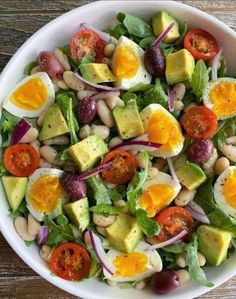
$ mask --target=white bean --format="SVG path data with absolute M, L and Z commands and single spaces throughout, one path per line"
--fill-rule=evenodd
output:
M 117 282 L 116 281 L 110 280 L 108 278 L 107 283 L 108 285 L 112 287 L 116 287 L 117 286 Z
M 101 125 L 92 125 L 92 133 L 95 134 L 99 135 L 103 140 L 107 139 L 110 134 L 110 130 L 107 126 Z
M 124 200 L 120 199 L 121 200 L 117 200 L 113 202 L 114 206 L 121 207 L 125 206 L 126 204 L 126 202 Z
M 176 271 L 178 275 L 180 283 L 180 285 L 182 285 L 186 283 L 190 280 L 190 276 L 188 271 L 184 269 L 181 269 Z
M 183 102 L 179 101 L 180 100 L 175 100 L 174 103 L 174 110 L 178 111 L 182 111 L 184 107 L 184 106 Z
M 102 63 L 107 64 L 109 66 L 111 66 L 112 62 L 110 58 L 105 57 L 102 59 Z
M 60 136 L 59 136 L 45 140 L 42 142 L 46 145 L 66 145 L 70 143 L 70 140 L 68 136 L 64 135 Z
M 214 168 L 216 175 L 220 175 L 224 170 L 230 166 L 230 164 L 229 159 L 228 159 L 225 157 L 219 157 L 221 158 L 217 159 L 214 165 Z
M 84 125 L 84 126 L 80 128 L 79 132 L 79 136 L 81 139 L 85 139 L 86 138 L 92 134 L 92 130 L 91 126 L 90 126 L 88 124 Z
M 59 88 L 65 90 L 69 90 L 69 87 L 64 80 L 60 79 L 62 80 L 57 80 L 56 83 Z
M 39 154 L 40 142 L 39 140 L 35 140 L 29 144 L 31 145 L 31 146 L 35 148 L 35 149 Z
M 39 65 L 37 65 L 31 69 L 30 74 L 31 75 L 33 75 L 34 74 L 42 71 Z
M 39 116 L 37 120 L 37 125 L 40 127 L 44 126 L 43 125 L 44 119 L 46 114 L 49 109 L 45 109 Z
M 122 98 L 115 96 L 116 97 L 112 96 L 111 98 L 111 96 L 107 98 L 106 101 L 107 106 L 112 110 L 117 106 L 119 106 L 124 107 L 125 105 L 124 101 L 120 99 Z
M 48 262 L 50 261 L 50 257 L 52 252 L 51 246 L 50 248 L 48 245 L 43 245 L 42 248 L 41 248 L 39 253 L 41 258 L 45 261 Z
M 135 157 L 136 157 L 136 160 L 139 168 L 145 168 L 146 164 L 145 163 L 145 157 L 143 152 L 138 152 L 140 153 L 137 153 Z
M 179 84 L 175 84 L 173 88 L 173 97 L 175 101 L 182 101 L 186 92 L 186 87 L 184 83 L 177 83 Z
M 98 233 L 104 237 L 107 237 L 108 236 L 105 228 L 100 226 L 96 226 L 96 229 Z
M 29 213 L 28 216 L 28 233 L 31 235 L 35 236 L 39 233 L 40 229 L 40 227 L 41 227 L 39 222 Z
M 135 284 L 135 289 L 137 290 L 141 290 L 145 288 L 146 286 L 146 282 L 142 280 L 138 282 Z
M 103 123 L 108 127 L 110 128 L 114 127 L 114 122 L 112 114 L 110 110 L 107 106 L 103 100 L 99 100 L 97 103 L 97 111 L 98 115 Z
M 157 176 L 158 172 L 158 169 L 155 167 L 150 167 L 148 170 L 148 179 L 150 180 Z
M 219 149 L 230 161 L 235 162 L 236 162 L 236 146 L 235 146 L 231 144 L 224 144 L 223 146 L 219 147 Z
M 88 231 L 86 231 L 84 235 L 84 242 L 87 248 L 92 248 L 92 244 L 90 236 Z
M 115 221 L 116 217 L 116 216 L 113 215 L 105 216 L 101 214 L 95 213 L 93 213 L 93 221 L 95 225 L 103 227 L 107 227 L 109 226 Z
M 214 166 L 218 158 L 218 154 L 216 148 L 214 148 L 213 151 L 212 155 L 207 161 L 202 164 L 204 170 L 207 175 L 207 176 L 212 177 L 214 176 L 215 172 Z
M 56 92 L 60 89 L 59 88 L 56 83 L 52 82 L 55 93 Z
M 118 137 L 113 137 L 109 142 L 109 148 L 111 148 L 117 145 L 122 143 L 123 141 L 120 137 L 116 136 Z
M 206 259 L 204 255 L 199 252 L 197 252 L 198 263 L 200 267 L 203 267 L 206 263 Z
M 20 139 L 19 143 L 30 143 L 34 141 L 38 138 L 39 134 L 39 131 L 35 128 L 31 127 L 21 139 Z
M 160 171 L 162 170 L 166 163 L 166 160 L 162 158 L 155 158 L 155 159 L 152 164 L 153 167 L 155 167 Z
M 191 201 L 192 201 L 196 194 L 196 190 L 191 191 L 185 188 L 182 188 L 181 190 L 175 199 L 175 204 L 178 206 L 185 206 Z
M 92 90 L 79 90 L 77 93 L 77 98 L 80 100 L 84 99 L 85 97 L 89 97 L 96 93 L 96 91 Z
M 71 67 L 69 63 L 68 57 L 58 48 L 57 48 L 55 52 L 55 55 L 61 64 L 63 66 L 64 70 L 69 71 L 71 70 Z
M 110 56 L 111 58 L 113 54 L 115 49 L 115 45 L 112 43 L 107 44 L 104 48 L 104 54 L 105 56 L 110 58 Z
M 176 261 L 176 264 L 181 268 L 185 268 L 186 266 L 186 258 L 187 254 L 188 253 L 184 252 L 183 253 L 182 252 Z
M 45 159 L 41 158 L 40 159 L 39 164 L 39 168 L 52 168 L 52 164 L 46 161 Z
M 39 150 L 40 153 L 44 159 L 48 162 L 52 164 L 58 165 L 59 166 L 64 165 L 64 161 L 60 161 L 55 159 L 58 153 L 57 152 L 54 148 L 48 145 L 43 145 L 45 146 L 42 146 Z
M 70 88 L 77 91 L 82 90 L 85 88 L 85 84 L 77 78 L 73 72 L 71 71 L 65 71 L 63 74 L 63 78 L 65 82 L 69 87 Z
M 27 219 L 23 217 L 17 217 L 14 222 L 16 231 L 21 238 L 25 241 L 32 241 L 34 240 L 36 236 L 34 235 L 29 234 L 28 230 L 28 226 Z

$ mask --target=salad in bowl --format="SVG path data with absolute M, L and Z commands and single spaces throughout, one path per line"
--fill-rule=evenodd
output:
M 235 201 L 236 163 L 236 128 L 235 124 L 236 106 L 236 79 L 227 75 L 227 62 L 224 56 L 224 49 L 210 32 L 199 28 L 190 28 L 187 23 L 180 23 L 175 16 L 164 11 L 154 11 L 151 20 L 147 21 L 130 13 L 118 12 L 116 25 L 103 31 L 87 23 L 78 23 L 77 29 L 65 45 L 59 44 L 53 51 L 45 49 L 26 65 L 23 77 L 4 99 L 0 127 L 3 150 L 0 167 L 1 179 L 9 205 L 9 211 L 17 233 L 27 246 L 37 244 L 40 256 L 47 264 L 52 275 L 71 281 L 89 280 L 95 277 L 108 285 L 140 290 L 148 286 L 156 294 L 166 294 L 187 283 L 191 280 L 207 287 L 214 286 L 203 271 L 208 266 L 217 267 L 234 254 L 236 246 L 236 206 Z

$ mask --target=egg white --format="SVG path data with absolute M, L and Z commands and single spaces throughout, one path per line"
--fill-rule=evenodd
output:
M 39 72 L 32 75 L 26 77 L 18 83 L 8 96 L 4 99 L 3 106 L 4 110 L 5 109 L 12 114 L 19 117 L 37 117 L 45 110 L 53 104 L 55 100 L 55 92 L 52 81 L 51 80 L 47 74 L 47 73 L 43 72 Z M 36 78 L 37 78 L 41 80 L 47 90 L 48 97 L 46 102 L 38 109 L 34 110 L 26 110 L 16 106 L 11 100 L 11 97 L 14 92 L 21 86 L 30 80 Z
M 40 168 L 35 171 L 34 172 L 29 178 L 27 186 L 25 200 L 26 198 L 27 207 L 31 214 L 39 221 L 43 221 L 44 217 L 46 214 L 53 218 L 55 218 L 59 215 L 61 214 L 61 205 L 66 202 L 67 202 L 68 198 L 64 193 L 61 198 L 61 199 L 58 200 L 58 204 L 54 210 L 48 213 L 41 212 L 36 210 L 32 205 L 29 196 L 30 191 L 33 185 L 40 177 L 44 175 L 60 177 L 63 173 L 63 171 L 58 169 L 48 168 Z
M 148 259 L 148 264 L 146 269 L 145 272 L 136 275 L 132 277 L 124 277 L 117 275 L 116 274 L 112 275 L 105 269 L 103 269 L 103 271 L 105 278 L 113 281 L 120 282 L 124 282 L 139 281 L 147 278 L 152 276 L 154 273 L 159 272 L 162 270 L 162 261 L 160 257 L 160 256 L 156 250 L 148 250 L 149 244 L 143 241 L 140 241 L 133 252 L 139 252 L 145 254 Z M 118 256 L 122 253 L 114 249 L 110 249 L 107 253 L 107 257 L 110 261 L 112 264 L 116 257 Z
M 232 78 L 224 77 L 220 78 L 219 78 L 215 81 L 211 81 L 208 83 L 203 95 L 203 101 L 204 105 L 210 109 L 213 109 L 213 105 L 210 100 L 209 97 L 209 95 L 212 89 L 221 82 L 232 83 L 236 84 L 236 79 Z M 235 107 L 235 111 L 226 116 L 218 117 L 219 121 L 220 120 L 226 119 L 232 117 L 236 115 L 236 109 Z M 226 103 L 225 103 L 226 105 L 228 104 Z
M 114 73 L 115 71 L 115 66 L 114 62 L 120 46 L 128 46 L 133 49 L 134 52 L 138 61 L 139 66 L 136 74 L 131 78 L 124 78 L 117 80 L 116 79 L 115 85 L 119 88 L 123 90 L 127 90 L 141 82 L 147 84 L 151 83 L 151 76 L 147 71 L 144 65 L 144 51 L 141 47 L 131 40 L 125 36 L 122 36 L 118 41 L 115 52 L 114 53 L 112 61 L 112 69 Z
M 223 171 L 217 179 L 214 186 L 214 197 L 216 202 L 222 210 L 231 216 L 235 218 L 236 218 L 236 209 L 235 209 L 227 203 L 227 200 L 225 199 L 224 192 L 223 187 L 224 189 L 224 183 L 226 179 L 230 176 L 232 172 L 236 171 L 236 166 L 231 166 L 229 167 Z
M 177 127 L 180 133 L 180 138 L 179 143 L 176 147 L 169 150 L 166 150 L 161 147 L 160 148 L 156 150 L 151 152 L 151 155 L 158 157 L 162 157 L 164 158 L 174 156 L 180 153 L 183 148 L 184 141 L 184 137 L 181 132 L 181 128 L 179 123 L 171 113 L 165 109 L 162 105 L 153 103 L 149 105 L 142 110 L 140 114 L 144 126 L 145 132 L 147 132 L 148 124 L 148 122 L 151 117 L 156 111 L 160 110 L 166 117 L 166 118 L 170 119 L 173 124 Z

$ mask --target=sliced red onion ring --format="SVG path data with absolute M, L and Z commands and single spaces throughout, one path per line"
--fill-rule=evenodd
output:
M 10 144 L 13 145 L 18 143 L 28 131 L 32 126 L 29 122 L 22 118 L 17 124 L 15 127 L 11 136 L 11 139 Z
M 109 274 L 114 275 L 115 271 L 115 267 L 114 266 L 108 258 L 103 246 L 102 242 L 98 236 L 94 233 L 91 231 L 89 231 L 89 235 L 91 240 L 92 246 L 96 254 L 96 255 L 102 266 Z
M 176 243 L 180 241 L 184 236 L 188 234 L 188 231 L 185 229 L 183 230 L 178 234 L 172 238 L 171 238 L 166 241 L 153 245 L 147 247 L 145 251 L 153 250 L 165 247 L 174 243 Z
M 192 214 L 193 218 L 202 223 L 206 224 L 210 224 L 210 222 L 205 212 L 200 206 L 195 203 L 191 201 L 185 208 Z
M 221 56 L 223 52 L 223 48 L 221 47 L 213 59 L 212 66 L 212 81 L 216 81 L 218 77 L 218 64 Z
M 176 182 L 179 183 L 179 180 L 176 174 L 173 163 L 170 157 L 167 157 L 167 161 L 171 175 Z
M 158 48 L 165 38 L 172 28 L 174 27 L 175 23 L 176 22 L 172 22 L 172 23 L 168 25 L 168 26 L 157 38 L 153 43 L 151 46 L 153 48 Z
M 46 226 L 41 226 L 40 229 L 39 233 L 37 237 L 36 241 L 39 246 L 43 245 L 47 242 L 48 238 L 48 227 Z
M 112 97 L 118 97 L 120 96 L 120 92 L 119 90 L 115 91 L 111 91 L 112 90 L 108 91 L 103 91 L 96 93 L 90 97 L 91 99 L 96 101 L 106 99 Z
M 145 141 L 129 140 L 131 141 L 126 141 L 116 145 L 110 149 L 113 150 L 114 150 L 118 148 L 125 150 L 141 150 L 154 151 L 161 147 L 161 144 L 157 143 L 149 142 L 150 141 Z
M 112 162 L 107 162 L 109 163 L 106 163 L 90 170 L 82 174 L 77 176 L 77 179 L 80 180 L 85 180 L 92 176 L 101 172 L 112 167 Z
M 168 107 L 170 112 L 173 112 L 174 110 L 174 99 L 173 88 L 170 86 L 169 85 L 167 89 L 168 95 Z
M 88 29 L 93 31 L 99 35 L 101 39 L 107 43 L 111 43 L 116 44 L 117 42 L 117 40 L 113 37 L 111 36 L 107 33 L 97 29 L 97 28 L 94 27 L 90 24 L 83 22 L 85 23 L 81 23 L 79 27 L 81 30 L 81 28 Z
M 80 75 L 79 74 L 74 72 L 75 77 L 77 77 L 77 78 L 88 86 L 94 88 L 98 90 L 107 91 L 119 91 L 119 89 L 117 88 L 107 86 L 94 83 L 91 82 L 85 79 Z

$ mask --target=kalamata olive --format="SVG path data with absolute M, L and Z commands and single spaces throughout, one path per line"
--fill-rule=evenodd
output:
M 38 60 L 39 65 L 42 70 L 48 74 L 50 78 L 55 79 L 55 78 L 59 78 L 63 75 L 64 69 L 57 58 L 54 54 L 54 53 L 47 51 L 43 51 L 39 53 Z
M 158 294 L 165 294 L 170 292 L 177 288 L 179 286 L 180 282 L 178 274 L 174 270 L 170 269 L 166 269 L 164 270 L 156 273 L 152 276 L 151 281 L 151 286 L 154 292 Z
M 84 182 L 79 179 L 77 175 L 70 173 L 64 173 L 61 178 L 61 184 L 63 188 L 66 192 L 70 196 L 72 200 L 77 200 L 86 197 L 87 188 Z
M 193 162 L 197 164 L 200 164 L 206 161 L 212 156 L 213 150 L 213 144 L 211 140 L 207 140 L 202 139 L 198 140 L 192 144 L 190 146 L 187 155 L 189 159 Z
M 81 123 L 86 124 L 91 123 L 95 117 L 97 112 L 96 103 L 97 102 L 89 97 L 87 97 L 79 101 L 78 108 L 78 117 Z
M 165 72 L 165 61 L 160 49 L 161 48 L 155 47 L 157 48 L 151 47 L 147 49 L 144 55 L 144 63 L 147 70 L 151 75 L 156 76 L 163 76 Z

